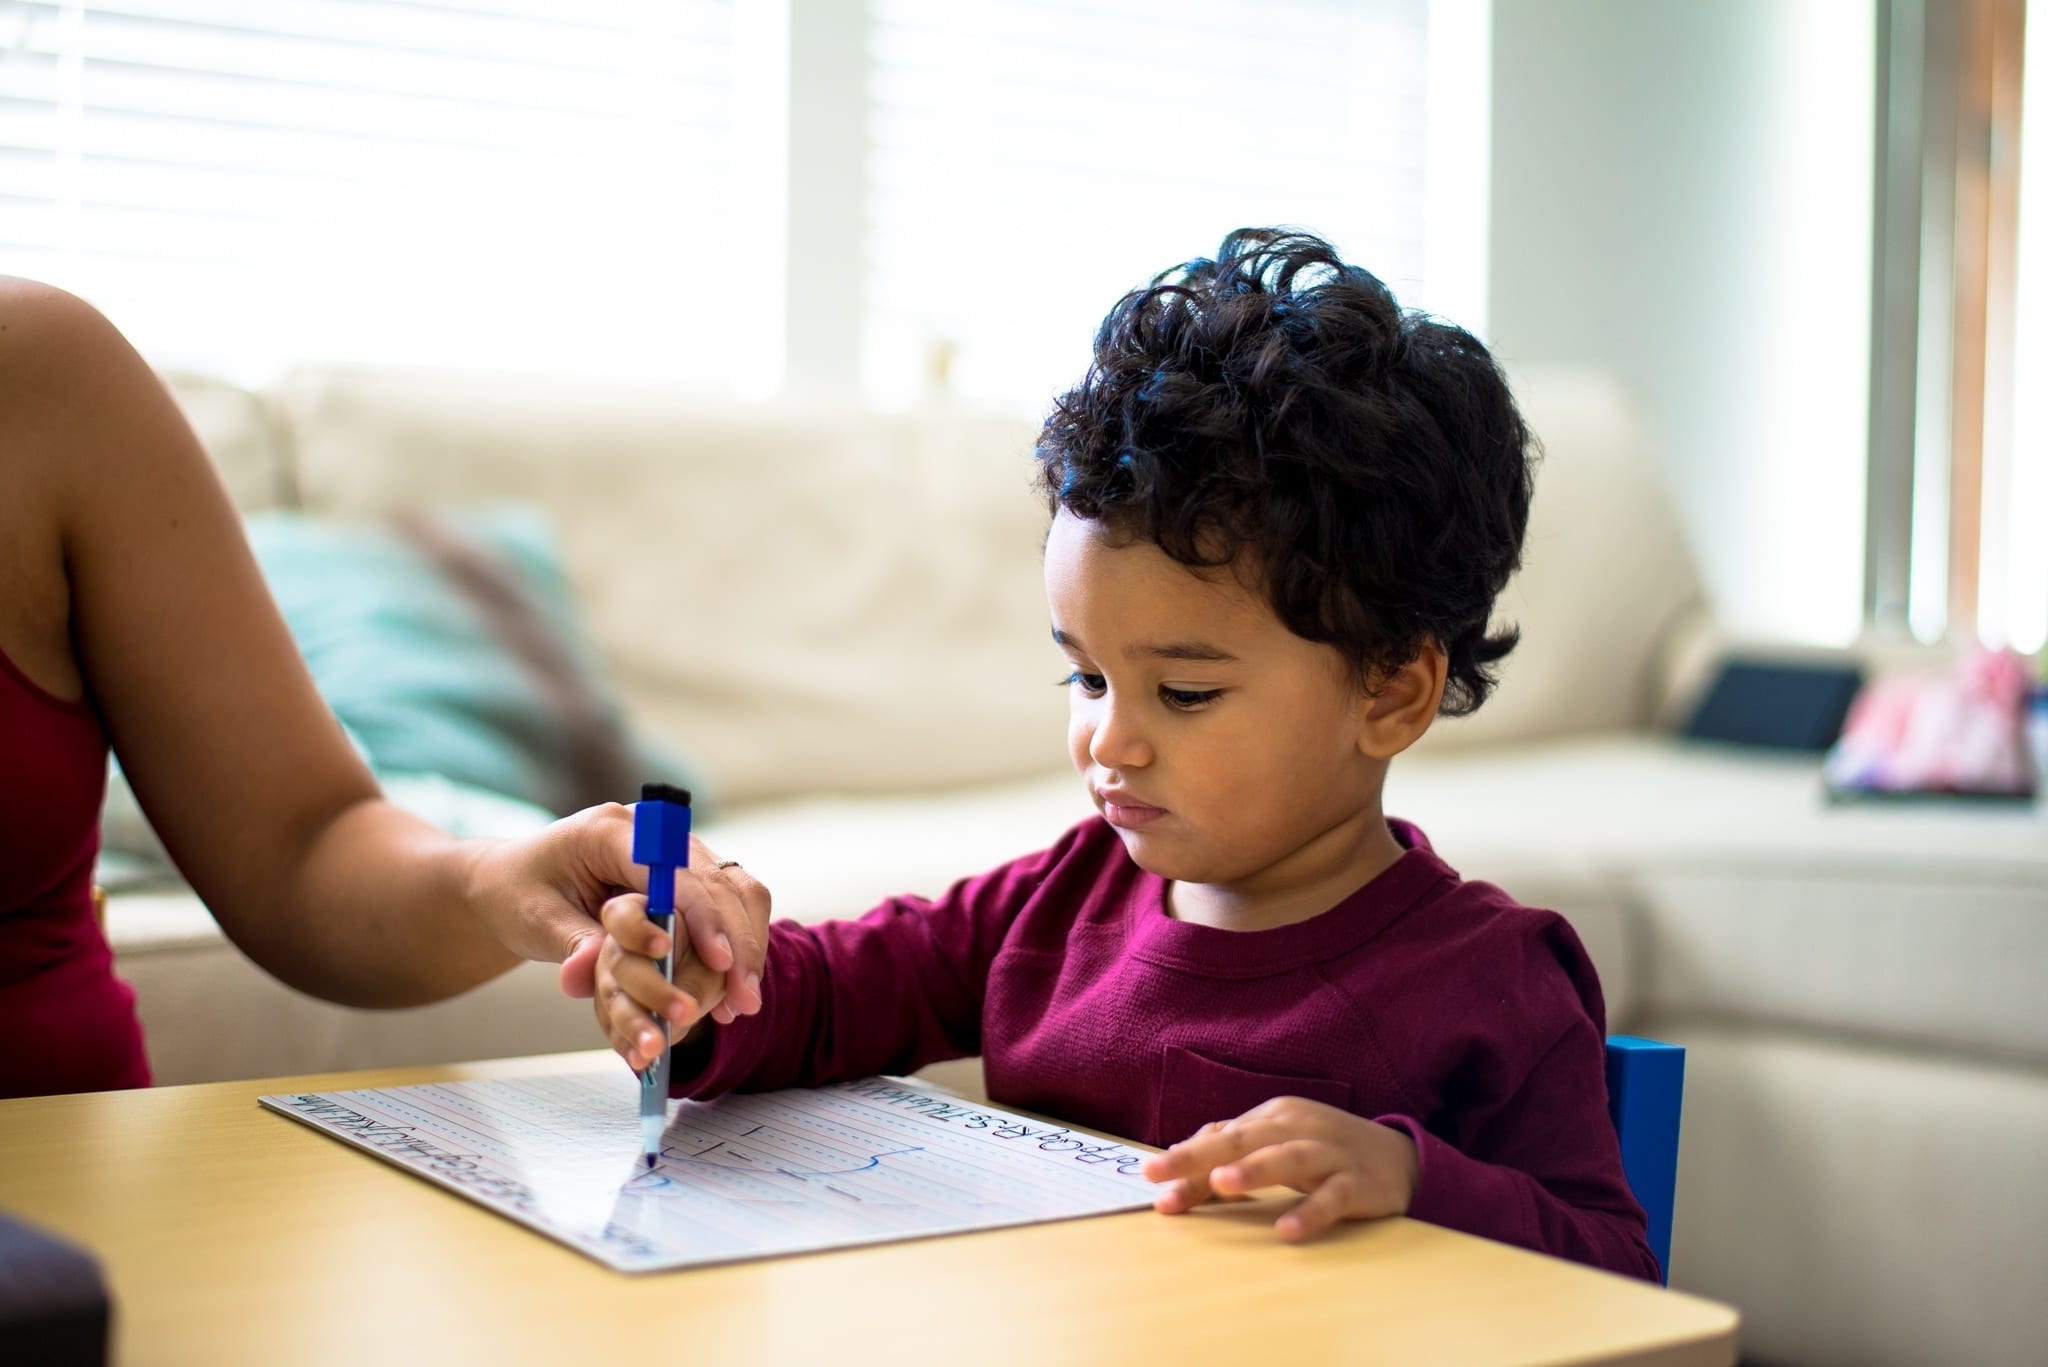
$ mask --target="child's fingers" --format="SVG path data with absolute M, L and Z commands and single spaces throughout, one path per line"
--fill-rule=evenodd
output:
M 1299 1242 L 1312 1238 L 1345 1218 L 1385 1212 L 1373 1212 L 1359 1208 L 1359 1186 L 1349 1169 L 1331 1175 L 1278 1219 L 1274 1228 L 1287 1242 Z
M 663 1025 L 623 992 L 614 990 L 610 995 L 600 994 L 600 1019 L 608 1039 L 629 1065 L 638 1072 L 657 1060 L 670 1039 L 675 1037 L 677 1030 L 673 1026 L 664 1031 Z
M 1318 1188 L 1345 1163 L 1345 1155 L 1321 1140 L 1295 1139 L 1257 1149 L 1242 1158 L 1215 1168 L 1209 1175 L 1209 1180 L 1217 1195 L 1241 1196 L 1264 1187 L 1286 1186 L 1305 1193 Z
M 1169 1214 L 1182 1213 L 1210 1199 L 1215 1193 L 1210 1179 L 1212 1170 L 1218 1163 L 1236 1155 L 1224 1133 L 1228 1127 L 1240 1122 L 1209 1122 L 1188 1139 L 1144 1160 L 1140 1170 L 1148 1179 L 1166 1184 L 1155 1200 L 1155 1210 Z
M 676 982 L 665 976 L 661 962 L 618 950 L 609 951 L 609 970 L 616 987 L 644 1011 L 675 1025 L 688 1025 L 701 1013 L 705 1003 L 700 986 L 691 984 L 679 973 Z M 606 952 L 601 952 L 600 963 L 606 962 Z
M 727 974 L 721 991 L 737 1014 L 751 1014 L 761 1009 L 760 983 L 765 967 L 765 947 L 772 902 L 768 889 L 738 864 L 721 860 L 715 851 L 693 836 L 689 879 L 677 878 L 678 908 L 684 908 L 693 942 L 706 963 Z
M 735 961 L 728 975 L 728 997 L 738 1014 L 754 1014 L 763 1006 L 761 984 L 765 971 L 765 960 L 772 900 L 769 890 L 742 867 L 735 864 L 716 871 L 715 877 L 729 888 L 737 900 L 739 913 L 734 928 Z
M 597 973 L 597 1008 L 608 1035 L 635 1066 L 642 1066 L 663 1048 L 666 1038 L 693 1023 L 703 1010 L 697 997 L 664 978 L 657 962 L 625 953 L 612 941 L 601 953 Z
M 631 1001 L 618 985 L 612 970 L 622 954 L 616 943 L 607 937 L 593 969 L 593 1011 L 600 1029 L 610 1046 L 630 1064 L 636 1067 L 643 1033 L 650 1033 L 655 1022 L 634 1004 L 629 1007 L 621 1002 L 621 998 Z
M 1154 1202 L 1155 1210 L 1167 1214 L 1183 1213 L 1208 1200 L 1214 1194 L 1205 1176 L 1179 1179 L 1168 1182 L 1162 1189 Z
M 606 900 L 600 911 L 600 920 L 608 934 L 629 953 L 656 960 L 667 953 L 670 941 L 669 933 L 646 915 L 646 895 L 638 893 L 624 893 Z
M 1262 1147 L 1298 1137 L 1259 1108 L 1231 1121 L 1207 1123 L 1192 1136 L 1145 1160 L 1141 1172 L 1155 1182 L 1178 1178 L 1207 1177 L 1215 1168 L 1238 1160 Z

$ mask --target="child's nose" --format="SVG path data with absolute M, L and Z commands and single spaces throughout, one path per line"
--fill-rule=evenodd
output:
M 1090 754 L 1095 763 L 1106 769 L 1142 767 L 1151 763 L 1153 756 L 1152 748 L 1130 706 L 1118 706 L 1112 697 L 1104 702 L 1098 725 L 1090 741 Z

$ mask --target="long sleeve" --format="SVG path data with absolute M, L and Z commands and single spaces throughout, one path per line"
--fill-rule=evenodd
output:
M 1655 1282 L 1660 1271 L 1646 1240 L 1646 1218 L 1621 1178 L 1618 1144 L 1605 1108 L 1603 1043 L 1589 1020 L 1575 1023 L 1532 1068 L 1506 1103 L 1447 1125 L 1462 1132 L 1456 1145 L 1408 1115 L 1381 1115 L 1378 1122 L 1402 1129 L 1416 1143 L 1419 1174 L 1411 1217 Z
M 891 898 L 859 919 L 806 924 L 778 920 L 770 928 L 760 1013 L 714 1029 L 702 1069 L 672 1080 L 671 1094 L 704 1099 L 735 1090 L 757 1091 L 914 1070 L 934 1061 L 977 1054 L 982 1050 L 982 1016 L 990 967 L 1016 916 L 1072 843 L 1072 834 L 1047 850 L 957 883 L 937 899 Z

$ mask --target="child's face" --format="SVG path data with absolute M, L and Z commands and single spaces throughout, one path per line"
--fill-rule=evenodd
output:
M 1338 651 L 1296 636 L 1281 623 L 1266 600 L 1227 573 L 1197 574 L 1148 542 L 1116 543 L 1096 523 L 1061 512 L 1047 536 L 1045 576 L 1053 630 L 1071 662 L 1069 751 L 1100 813 L 1116 828 L 1136 863 L 1176 882 L 1223 885 L 1249 892 L 1286 890 L 1292 872 L 1319 863 L 1309 848 L 1377 820 L 1384 763 L 1360 748 L 1370 702 Z

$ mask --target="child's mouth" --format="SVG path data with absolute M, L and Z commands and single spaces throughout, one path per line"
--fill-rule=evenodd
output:
M 1125 829 L 1143 829 L 1167 814 L 1162 808 L 1103 797 L 1103 815 L 1111 825 Z

